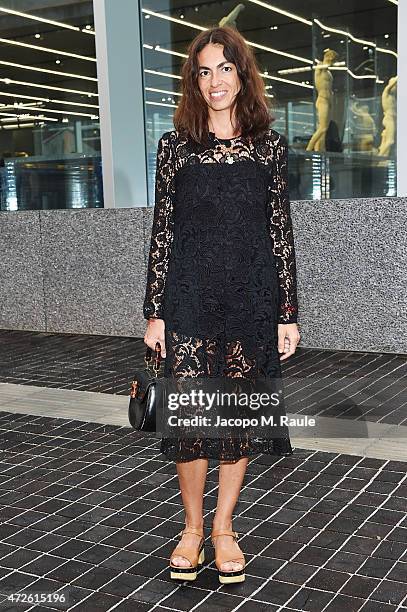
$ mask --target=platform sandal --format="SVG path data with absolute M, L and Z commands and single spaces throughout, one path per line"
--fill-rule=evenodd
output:
M 215 562 L 218 572 L 219 582 L 223 584 L 228 584 L 242 582 L 245 580 L 245 559 L 242 552 L 242 554 L 234 558 L 228 558 L 223 551 L 223 553 L 216 553 L 216 547 L 214 542 L 214 538 L 225 535 L 233 537 L 237 543 L 238 534 L 231 530 L 214 530 L 211 535 L 212 544 L 215 549 Z M 228 562 L 234 562 L 239 563 L 243 566 L 241 570 L 224 571 L 219 568 L 223 565 L 222 564 Z
M 170 575 L 171 579 L 192 581 L 196 579 L 198 570 L 204 561 L 204 536 L 203 529 L 193 528 L 185 528 L 180 534 L 181 536 L 185 534 L 190 533 L 201 536 L 201 540 L 198 547 L 188 546 L 180 542 L 176 547 L 171 555 L 170 562 Z M 188 560 L 191 566 L 182 567 L 173 565 L 171 560 L 177 557 L 183 557 Z

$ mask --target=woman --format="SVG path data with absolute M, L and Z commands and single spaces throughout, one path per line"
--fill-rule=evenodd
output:
M 287 181 L 287 145 L 285 139 L 269 127 L 271 120 L 264 86 L 253 55 L 240 34 L 228 26 L 202 31 L 190 44 L 188 56 L 182 68 L 182 97 L 174 117 L 175 130 L 164 133 L 158 143 L 154 218 L 149 255 L 146 293 L 143 310 L 148 323 L 144 341 L 153 350 L 158 340 L 165 363 L 164 375 L 170 377 L 222 376 L 251 378 L 260 373 L 269 377 L 281 377 L 280 361 L 293 354 L 299 341 L 297 322 L 296 268 Z M 220 582 L 225 583 L 244 581 L 245 560 L 232 527 L 232 517 L 244 477 L 249 457 L 261 453 L 292 455 L 288 433 L 280 438 L 251 438 L 242 430 L 237 437 L 209 438 L 163 437 L 160 450 L 176 464 L 185 515 L 186 528 L 170 559 L 171 578 L 194 581 L 203 558 L 203 496 L 209 457 L 220 461 L 218 499 L 211 535 Z

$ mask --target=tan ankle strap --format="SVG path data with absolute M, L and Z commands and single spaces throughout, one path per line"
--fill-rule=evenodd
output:
M 181 535 L 186 534 L 188 533 L 197 535 L 203 537 L 204 537 L 203 529 L 190 527 L 186 527 L 181 533 Z
M 236 531 L 230 530 L 225 529 L 223 530 L 216 530 L 211 533 L 211 538 L 224 535 L 228 536 L 232 536 L 233 538 L 237 539 L 238 535 Z

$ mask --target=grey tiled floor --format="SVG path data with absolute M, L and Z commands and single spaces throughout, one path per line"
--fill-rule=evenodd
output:
M 193 586 L 176 586 L 170 581 L 166 562 L 184 522 L 174 465 L 162 459 L 156 439 L 119 427 L 74 420 L 4 413 L 0 414 L 0 429 L 2 436 L 2 461 L 0 467 L 0 508 L 2 519 L 0 542 L 0 609 L 17 610 L 31 607 L 6 603 L 11 593 L 49 594 L 49 599 L 63 595 L 66 601 L 32 609 L 107 610 L 273 610 L 402 610 L 407 594 L 406 463 L 295 448 L 293 456 L 282 458 L 258 456 L 250 462 L 234 521 L 248 564 L 245 584 L 220 587 L 214 570 L 212 550 L 207 546 L 208 559 Z M 205 524 L 209 528 L 216 503 L 217 466 L 211 461 L 205 495 Z
M 300 431 L 293 437 L 294 455 L 281 458 L 261 455 L 251 459 L 233 523 L 248 561 L 246 581 L 239 585 L 219 586 L 209 544 L 206 562 L 193 585 L 176 586 L 168 577 L 167 559 L 183 526 L 183 513 L 174 465 L 159 453 L 159 441 L 152 436 L 136 433 L 127 426 L 127 397 L 131 377 L 145 350 L 142 340 L 1 331 L 0 336 L 0 518 L 0 610 L 54 610 L 158 612 L 179 610 L 254 611 L 366 612 L 407 610 L 407 505 L 406 462 L 400 460 L 405 449 L 405 405 L 399 391 L 405 358 L 399 356 L 300 350 L 294 360 L 284 366 L 292 401 L 291 411 L 299 413 L 305 396 L 310 414 L 319 414 L 321 438 Z M 341 398 L 333 393 L 330 411 L 320 396 L 324 372 L 348 372 L 347 383 L 357 371 L 358 380 L 365 374 L 374 385 L 355 389 L 344 398 L 344 384 L 340 388 Z M 204 500 L 207 535 L 216 504 L 217 465 L 211 460 Z M 46 595 L 43 605 L 7 601 L 11 593 Z M 319 397 L 313 405 L 303 390 L 313 377 L 320 377 L 310 390 Z M 388 384 L 379 383 L 378 366 Z M 342 411 L 331 410 L 343 400 Z

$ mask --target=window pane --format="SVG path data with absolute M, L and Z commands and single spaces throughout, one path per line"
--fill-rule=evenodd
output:
M 150 205 L 154 197 L 155 152 L 158 139 L 163 132 L 173 129 L 172 117 L 180 96 L 180 69 L 189 43 L 201 29 L 217 25 L 228 16 L 253 49 L 269 95 L 273 101 L 275 121 L 273 127 L 287 137 L 290 149 L 290 190 L 292 199 L 396 196 L 396 121 L 397 69 L 397 4 L 391 0 L 338 0 L 334 2 L 315 0 L 306 3 L 301 0 L 273 0 L 271 4 L 249 0 L 245 4 L 192 2 L 184 10 L 177 1 L 143 0 L 142 18 L 144 46 L 146 115 L 149 146 L 149 183 Z
M 3 0 L 0 9 L 0 36 L 2 40 L 0 51 L 1 76 L 0 81 L 0 210 L 103 207 L 98 95 L 92 1 L 44 0 L 36 5 L 30 0 L 9 1 Z

